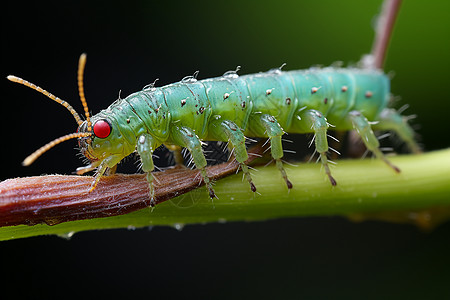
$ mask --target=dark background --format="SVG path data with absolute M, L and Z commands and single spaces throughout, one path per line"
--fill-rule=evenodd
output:
M 423 233 L 411 226 L 374 222 L 355 224 L 341 218 L 300 218 L 264 222 L 216 224 L 188 226 L 181 231 L 169 228 L 88 232 L 77 234 L 69 241 L 56 237 L 40 237 L 5 242 L 0 245 L 2 272 L 8 278 L 5 284 L 19 294 L 27 294 L 33 298 L 77 296 L 134 296 L 175 298 L 289 298 L 385 298 L 434 299 L 450 295 L 450 241 L 450 223 L 445 224 L 430 233 Z M 2 75 L 14 74 L 37 84 L 69 102 L 81 113 L 76 83 L 77 60 L 82 51 L 88 53 L 85 88 L 90 110 L 95 113 L 106 107 L 120 95 L 125 96 L 160 78 L 158 85 L 168 84 L 200 70 L 199 79 L 219 76 L 241 64 L 241 74 L 260 72 L 287 63 L 286 70 L 305 68 L 318 64 L 328 65 L 338 60 L 355 63 L 372 46 L 374 17 L 379 10 L 380 1 L 187 1 L 181 2 L 123 1 L 33 2 L 9 1 L 2 6 Z M 419 133 L 427 151 L 449 147 L 449 128 L 450 6 L 447 0 L 425 1 L 404 1 L 384 70 L 395 71 L 391 92 L 402 97 L 395 107 L 410 103 L 407 113 L 418 114 Z M 75 142 L 67 142 L 53 149 L 26 169 L 19 164 L 25 156 L 52 139 L 74 131 L 77 125 L 63 108 L 35 92 L 3 79 L 2 84 L 2 179 L 53 173 L 68 174 L 83 163 L 76 157 Z

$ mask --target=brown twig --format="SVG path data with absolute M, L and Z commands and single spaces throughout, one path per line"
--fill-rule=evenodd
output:
M 42 223 L 52 225 L 64 222 L 77 220 L 121 215 L 147 207 L 150 203 L 149 194 L 149 187 L 144 174 L 130 175 L 116 174 L 112 176 L 104 177 L 93 192 L 87 193 L 94 178 L 89 176 L 52 175 L 11 179 L 0 182 L 0 227 L 24 224 L 32 225 Z M 199 171 L 183 168 L 175 168 L 161 172 L 155 173 L 156 204 L 188 192 L 202 185 L 202 178 L 198 175 Z M 220 179 L 236 172 L 239 165 L 234 161 L 208 167 L 208 174 L 214 180 Z M 259 143 L 248 151 L 257 155 L 249 155 L 248 163 L 252 162 L 263 153 L 263 149 Z
M 386 0 L 383 4 L 382 12 L 377 21 L 376 35 L 372 49 L 371 54 L 373 61 L 372 67 L 382 69 L 386 55 L 387 50 L 388 46 L 395 22 L 401 4 L 401 0 Z

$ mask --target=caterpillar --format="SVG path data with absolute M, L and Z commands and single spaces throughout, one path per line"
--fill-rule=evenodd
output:
M 399 168 L 391 163 L 379 148 L 379 141 L 372 130 L 392 130 L 406 143 L 412 152 L 420 152 L 420 148 L 414 140 L 414 132 L 407 122 L 407 118 L 388 106 L 390 95 L 390 78 L 377 68 L 344 68 L 330 67 L 291 71 L 284 71 L 281 67 L 257 74 L 238 75 L 238 70 L 226 72 L 222 77 L 198 80 L 197 73 L 178 82 L 160 87 L 151 84 L 142 90 L 114 102 L 106 109 L 91 117 L 84 94 L 83 80 L 86 55 L 82 54 L 79 59 L 78 74 L 79 95 L 84 108 L 85 117 L 84 121 L 69 103 L 23 79 L 10 75 L 8 79 L 36 90 L 62 105 L 71 112 L 78 125 L 77 132 L 63 136 L 45 145 L 26 158 L 22 164 L 29 165 L 50 148 L 66 140 L 77 138 L 81 153 L 90 161 L 89 165 L 76 169 L 80 175 L 97 169 L 90 191 L 94 190 L 100 179 L 106 172 L 113 173 L 117 164 L 127 156 L 136 151 L 140 157 L 143 170 L 148 177 L 150 204 L 154 204 L 153 171 L 155 167 L 152 156 L 154 151 L 162 144 L 176 152 L 185 147 L 191 154 L 195 165 L 199 170 L 211 198 L 216 197 L 213 186 L 206 169 L 207 164 L 202 148 L 203 141 L 221 141 L 228 142 L 252 191 L 257 192 L 246 162 L 248 155 L 245 143 L 247 137 L 269 138 L 272 157 L 288 189 L 294 188 L 283 166 L 282 136 L 286 133 L 300 134 L 314 133 L 313 142 L 331 186 L 338 184 L 331 172 L 327 155 L 329 149 L 327 132 L 331 125 L 335 130 L 344 131 L 355 129 L 367 148 L 396 172 L 400 172 Z

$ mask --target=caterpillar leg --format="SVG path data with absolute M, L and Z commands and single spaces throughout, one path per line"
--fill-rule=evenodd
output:
M 228 120 L 218 121 L 212 123 L 209 128 L 209 132 L 213 134 L 218 140 L 225 141 L 229 141 L 234 148 L 234 153 L 236 160 L 240 165 L 245 177 L 249 183 L 252 191 L 256 193 L 256 188 L 252 180 L 248 167 L 244 162 L 248 159 L 248 155 L 245 144 L 245 137 L 243 133 L 236 124 Z
M 257 115 L 257 118 L 255 118 L 256 124 L 264 129 L 266 135 L 269 137 L 271 145 L 271 154 L 276 163 L 276 165 L 285 181 L 289 190 L 293 187 L 292 183 L 290 182 L 284 169 L 281 159 L 283 155 L 282 143 L 281 138 L 284 133 L 283 129 L 281 127 L 277 121 L 273 116 L 267 114 Z
M 394 170 L 398 173 L 400 172 L 400 169 L 391 163 L 384 155 L 379 148 L 379 142 L 377 138 L 373 132 L 370 124 L 366 117 L 362 113 L 358 111 L 352 111 L 349 113 L 349 117 L 352 122 L 354 127 L 366 146 L 368 150 L 372 151 L 376 157 L 382 160 Z
M 337 185 L 336 181 L 331 174 L 331 172 L 328 163 L 328 159 L 326 154 L 328 150 L 327 131 L 329 125 L 328 124 L 326 119 L 323 114 L 316 110 L 310 110 L 305 112 L 306 118 L 310 123 L 311 128 L 315 134 L 314 139 L 316 150 L 320 156 L 321 162 L 330 181 L 333 186 Z
M 78 175 L 82 175 L 88 172 L 95 170 L 100 164 L 100 162 L 94 162 L 86 166 L 80 167 L 77 168 L 75 172 Z M 107 176 L 115 174 L 117 169 L 117 165 L 115 165 L 105 172 L 105 176 L 106 174 Z
M 147 180 L 149 184 L 150 194 L 149 192 L 150 202 L 150 206 L 154 207 L 155 203 L 154 197 L 155 193 L 153 182 L 153 176 L 151 172 L 154 170 L 154 165 L 152 155 L 157 146 L 155 139 L 149 134 L 145 133 L 140 136 L 138 140 L 137 147 L 137 151 L 140 156 L 142 164 L 142 169 L 146 174 Z
M 207 164 L 206 159 L 203 153 L 200 139 L 196 136 L 195 132 L 191 129 L 186 127 L 180 127 L 174 126 L 171 130 L 171 134 L 173 142 L 182 147 L 187 148 L 190 152 L 193 158 L 196 168 L 200 170 L 202 177 L 209 192 L 209 196 L 214 199 L 215 193 L 212 187 L 212 183 L 210 179 L 207 174 L 206 169 Z
M 78 175 L 82 175 L 88 172 L 95 170 L 99 165 L 99 162 L 98 164 L 97 161 L 86 166 L 80 167 L 79 166 L 76 170 L 76 174 Z
M 379 130 L 393 130 L 407 145 L 410 150 L 414 153 L 422 153 L 420 146 L 415 142 L 414 137 L 414 132 L 407 122 L 407 117 L 403 116 L 398 113 L 393 109 L 385 108 L 381 113 L 379 118 L 379 122 L 373 126 L 374 129 Z
M 105 173 L 108 167 L 109 168 L 113 168 L 121 161 L 122 157 L 118 156 L 112 155 L 103 160 L 98 166 L 98 168 L 95 176 L 90 188 L 89 192 L 93 191 L 97 185 L 101 178 Z M 90 168 L 90 167 L 95 164 L 90 165 L 85 168 L 91 169 Z

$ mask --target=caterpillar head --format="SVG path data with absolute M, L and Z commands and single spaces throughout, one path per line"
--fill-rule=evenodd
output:
M 111 155 L 119 155 L 123 153 L 123 144 L 120 132 L 114 122 L 107 118 L 98 117 L 94 116 L 92 119 L 92 127 L 89 126 L 88 121 L 84 121 L 78 128 L 77 133 L 87 133 L 88 135 L 78 138 L 78 143 L 81 153 L 91 161 L 102 160 Z

